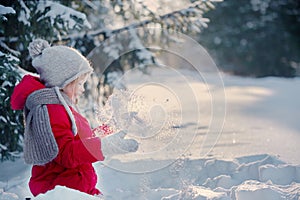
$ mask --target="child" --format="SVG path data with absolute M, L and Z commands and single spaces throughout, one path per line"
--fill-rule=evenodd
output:
M 122 132 L 109 135 L 103 138 L 93 137 L 93 133 L 88 122 L 78 111 L 75 105 L 79 96 L 84 92 L 84 84 L 93 70 L 90 65 L 87 59 L 80 54 L 77 50 L 66 46 L 50 46 L 46 40 L 38 39 L 30 43 L 29 48 L 30 55 L 33 59 L 32 64 L 38 72 L 39 77 L 29 75 L 25 75 L 18 85 L 15 88 L 11 98 L 11 105 L 13 109 L 23 109 L 25 118 L 24 147 L 24 158 L 26 163 L 33 164 L 31 177 L 29 183 L 30 190 L 34 196 L 44 193 L 52 189 L 57 185 L 65 186 L 71 188 L 93 195 L 99 195 L 102 193 L 96 188 L 97 176 L 91 163 L 98 161 L 103 161 L 105 157 L 128 152 L 134 152 L 138 149 L 138 144 L 135 140 L 129 139 L 124 139 L 126 133 Z

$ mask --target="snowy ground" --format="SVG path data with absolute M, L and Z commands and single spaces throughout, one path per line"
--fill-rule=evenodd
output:
M 95 167 L 99 176 L 98 186 L 104 194 L 104 199 L 162 199 L 166 200 L 185 199 L 212 199 L 217 200 L 234 199 L 238 200 L 259 199 L 267 200 L 286 199 L 300 200 L 300 194 L 300 135 L 299 114 L 300 96 L 298 92 L 300 87 L 300 79 L 267 78 L 257 79 L 236 77 L 223 74 L 224 88 L 215 82 L 219 80 L 217 74 L 209 73 L 203 74 L 201 79 L 196 79 L 190 71 L 173 71 L 160 69 L 153 71 L 150 76 L 143 75 L 127 74 L 124 80 L 138 98 L 126 108 L 135 115 L 137 121 L 130 121 L 120 125 L 129 130 L 130 136 L 136 138 L 140 144 L 138 152 L 120 157 L 114 157 L 102 163 L 96 163 Z M 25 165 L 21 159 L 14 162 L 5 162 L 0 164 L 0 199 L 24 199 L 31 196 L 27 184 L 30 173 L 30 166 Z M 73 190 L 62 187 L 57 188 L 34 199 L 98 199 Z M 122 101 L 114 101 L 114 106 L 120 105 L 115 114 L 121 116 Z M 143 129 L 144 124 L 151 124 L 147 129 Z M 140 78 L 132 80 L 131 75 Z

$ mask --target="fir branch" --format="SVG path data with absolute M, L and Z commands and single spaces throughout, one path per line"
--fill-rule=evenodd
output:
M 193 3 L 188 7 L 184 9 L 175 10 L 175 11 L 158 16 L 154 16 L 150 19 L 148 19 L 138 22 L 116 29 L 112 30 L 106 29 L 101 28 L 101 29 L 91 31 L 87 31 L 80 33 L 73 34 L 65 36 L 63 36 L 59 39 L 54 40 L 53 42 L 65 41 L 74 40 L 84 37 L 97 37 L 102 35 L 105 39 L 109 37 L 109 36 L 113 34 L 117 34 L 123 31 L 140 27 L 143 27 L 151 23 L 156 23 L 163 22 L 168 19 L 173 18 L 178 18 L 175 16 L 179 16 L 183 17 L 189 14 L 191 14 L 191 12 L 196 12 L 197 10 L 201 12 L 200 15 L 204 11 L 208 10 L 213 9 L 211 2 L 207 1 L 202 1 L 202 0 L 199 2 L 195 2 Z M 215 0 L 218 1 L 220 0 Z

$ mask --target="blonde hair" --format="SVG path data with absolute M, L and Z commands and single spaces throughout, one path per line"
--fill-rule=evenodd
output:
M 73 91 L 72 91 L 74 95 L 75 86 L 76 84 L 77 83 L 82 80 L 86 80 L 91 73 L 85 73 L 83 74 L 71 82 L 64 87 L 66 87 L 70 85 L 74 85 L 72 88 Z M 69 100 L 71 100 L 73 104 L 77 105 L 78 103 L 78 99 L 76 98 L 75 100 L 72 96 L 71 99 Z

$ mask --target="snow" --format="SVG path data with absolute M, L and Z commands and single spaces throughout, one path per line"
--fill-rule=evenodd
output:
M 7 147 L 4 145 L 0 144 L 0 152 L 3 150 L 7 150 Z M 6 122 L 6 119 L 2 116 L 0 116 L 0 119 Z
M 12 83 L 6 80 L 2 83 L 1 87 L 3 88 L 9 86 L 9 87 L 13 86 Z
M 150 61 L 153 56 L 151 52 L 145 49 L 143 43 L 139 37 L 138 38 L 136 31 L 138 30 L 130 28 L 129 30 L 130 38 L 131 38 L 130 42 L 128 46 L 129 49 L 134 49 L 139 51 L 135 54 L 139 57 L 140 60 L 144 60 L 150 63 L 151 63 Z
M 1 116 L 0 115 L 0 120 L 1 120 L 6 123 L 7 123 L 7 121 L 5 117 Z
M 87 27 L 87 28 L 91 28 L 91 24 L 87 21 L 86 16 L 86 15 L 71 8 L 69 8 L 58 3 L 50 1 L 40 1 L 38 5 L 38 7 L 37 11 L 43 12 L 46 9 L 44 8 L 50 7 L 51 9 L 44 15 L 37 20 L 38 21 L 39 21 L 45 18 L 49 17 L 52 25 L 55 24 L 55 21 L 58 15 L 63 20 L 65 24 L 68 29 L 72 29 L 76 28 L 77 23 L 76 20 L 73 19 L 75 15 L 75 17 L 83 20 L 83 25 Z
M 35 198 L 31 195 L 27 184 L 30 176 L 30 166 L 24 164 L 22 159 L 0 163 L 0 199 L 24 199 L 28 196 L 38 200 L 49 199 L 102 199 L 108 200 L 121 199 L 151 199 L 174 200 L 180 199 L 197 200 L 202 199 L 225 200 L 248 200 L 253 199 L 276 200 L 300 200 L 300 154 L 299 144 L 300 140 L 299 109 L 300 96 L 298 92 L 300 85 L 300 78 L 288 79 L 271 77 L 258 79 L 237 77 L 221 73 L 225 88 L 215 84 L 219 79 L 219 75 L 214 73 L 202 73 L 202 78 L 194 77 L 195 73 L 187 70 L 171 70 L 167 68 L 157 68 L 150 71 L 149 76 L 136 71 L 127 72 L 121 81 L 127 83 L 128 91 L 133 92 L 129 99 L 125 98 L 128 104 L 124 105 L 122 98 L 114 100 L 114 109 L 110 108 L 114 115 L 126 114 L 130 126 L 121 123 L 119 128 L 130 129 L 129 136 L 138 139 L 140 146 L 138 152 L 121 156 L 115 156 L 103 162 L 98 162 L 94 164 L 99 179 L 98 186 L 104 195 L 100 197 L 93 197 L 77 191 L 60 186 L 51 191 Z M 225 116 L 225 120 L 221 130 L 216 126 Z M 226 108 L 226 114 L 224 117 L 224 104 Z M 225 93 L 225 105 L 222 97 Z M 134 132 L 134 128 L 141 131 Z
M 86 199 L 91 200 L 99 200 L 99 198 L 95 197 L 92 196 L 78 191 L 61 186 L 58 186 L 54 189 L 56 190 L 48 191 L 50 192 L 46 194 L 42 194 L 35 198 L 35 200 L 45 200 L 49 199 L 50 196 L 51 198 L 52 199 L 60 199 L 62 198 L 62 194 L 65 199 L 80 200 Z
M 113 43 L 115 44 L 111 44 L 104 47 L 103 50 L 106 54 L 107 52 L 107 55 L 114 59 L 115 59 L 119 58 L 120 54 L 120 52 L 122 49 L 122 45 L 117 43 Z
M 10 7 L 6 7 L 2 5 L 0 5 L 0 15 L 13 14 L 15 14 L 16 13 L 14 9 Z
M 25 1 L 20 1 L 20 4 L 22 8 L 18 17 L 18 19 L 19 21 L 24 23 L 25 25 L 30 26 L 30 11 L 29 9 L 24 2 Z

